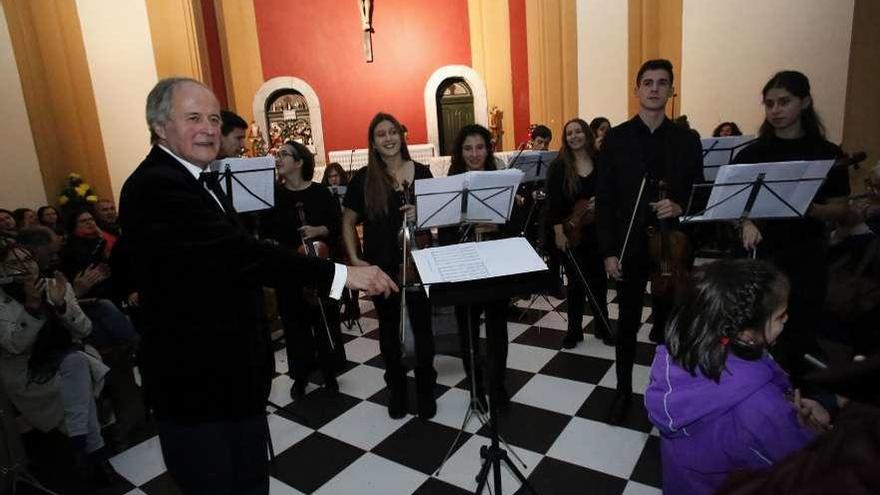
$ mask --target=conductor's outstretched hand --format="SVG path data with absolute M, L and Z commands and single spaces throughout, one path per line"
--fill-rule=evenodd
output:
M 383 294 L 386 298 L 393 292 L 398 292 L 398 287 L 385 272 L 375 266 L 347 266 L 347 273 L 346 287 L 350 289 L 363 291 L 372 296 Z

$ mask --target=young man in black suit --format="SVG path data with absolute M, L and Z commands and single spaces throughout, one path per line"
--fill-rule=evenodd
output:
M 632 373 L 646 285 L 652 268 L 648 247 L 648 228 L 657 226 L 659 221 L 665 221 L 673 230 L 678 228 L 678 218 L 688 203 L 693 184 L 703 182 L 702 148 L 699 138 L 691 132 L 674 124 L 665 115 L 665 105 L 673 93 L 673 67 L 668 60 L 659 59 L 646 61 L 637 73 L 635 93 L 639 101 L 639 113 L 631 119 L 608 131 L 597 159 L 598 179 L 596 206 L 597 233 L 607 275 L 617 281 L 619 312 L 615 354 L 616 360 L 617 393 L 609 413 L 611 423 L 621 423 L 629 408 L 632 395 Z M 672 302 L 654 297 L 652 339 L 660 341 Z M 622 261 L 620 255 L 630 222 L 633 218 L 631 234 Z M 647 178 L 644 195 L 637 206 L 636 202 L 642 178 Z M 658 184 L 661 180 L 665 185 L 666 199 L 658 200 Z
M 398 290 L 391 280 L 377 267 L 344 267 L 325 260 L 302 257 L 255 240 L 242 229 L 231 203 L 205 168 L 217 157 L 221 138 L 220 105 L 210 89 L 192 79 L 173 78 L 160 81 L 148 95 L 146 115 L 153 148 L 123 186 L 120 207 L 121 226 L 132 251 L 144 317 L 142 374 L 147 395 L 157 417 L 164 460 L 171 475 L 185 494 L 268 494 L 267 424 L 265 411 L 273 370 L 273 357 L 269 336 L 262 323 L 261 286 L 307 285 L 338 299 L 344 286 L 378 295 Z

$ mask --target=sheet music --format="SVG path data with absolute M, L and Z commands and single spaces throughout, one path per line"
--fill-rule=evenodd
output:
M 522 171 L 517 169 L 507 169 L 496 171 L 477 171 L 465 173 L 469 196 L 466 215 L 463 220 L 470 222 L 493 223 L 504 224 L 509 219 L 513 207 L 516 190 L 524 175 Z
M 715 181 L 718 170 L 721 166 L 730 164 L 735 156 L 748 144 L 755 139 L 755 135 L 743 135 L 741 136 L 734 136 L 703 138 L 701 140 L 703 152 L 704 176 L 707 181 Z
M 417 210 L 417 225 L 421 228 L 457 224 L 461 222 L 461 216 L 462 198 L 460 193 L 465 187 L 465 174 L 417 180 L 414 182 Z
M 785 218 L 798 216 L 767 189 L 771 189 L 803 215 L 806 211 L 834 162 L 833 160 L 814 161 L 771 162 L 758 164 L 726 165 L 720 168 L 707 205 L 718 205 L 709 209 L 703 215 L 684 218 L 685 221 L 699 221 L 739 219 L 746 205 L 752 188 L 745 187 L 745 183 L 752 182 L 762 173 L 767 184 L 761 189 L 749 214 L 749 218 Z M 773 182 L 781 180 L 791 180 L 792 182 Z M 735 196 L 729 197 L 739 191 Z
M 490 241 L 465 243 L 448 246 L 429 248 L 413 251 L 412 255 L 423 284 L 428 285 L 435 283 L 468 281 L 546 270 L 547 266 L 523 237 L 512 238 Z
M 228 158 L 212 162 L 208 169 L 223 174 L 227 168 L 235 174 L 232 182 L 232 197 L 235 209 L 239 213 L 264 210 L 274 205 L 275 177 L 274 173 L 275 167 L 274 157 L 259 157 L 255 158 Z M 226 181 L 221 178 L 220 184 L 226 194 L 230 195 L 226 187 Z M 271 206 L 266 205 L 264 201 Z

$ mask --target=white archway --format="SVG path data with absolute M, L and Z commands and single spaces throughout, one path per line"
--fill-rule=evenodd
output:
M 439 139 L 439 125 L 437 111 L 436 95 L 441 83 L 450 78 L 462 78 L 472 90 L 474 101 L 474 113 L 475 123 L 488 127 L 488 104 L 485 83 L 479 74 L 470 67 L 462 65 L 449 65 L 437 69 L 429 78 L 424 89 L 424 97 L 428 142 L 433 145 L 438 155 L 441 153 Z
M 323 167 L 325 163 L 325 152 L 322 119 L 320 103 L 317 94 L 307 82 L 295 77 L 286 76 L 273 78 L 265 82 L 255 94 L 253 102 L 253 115 L 263 133 L 264 139 L 269 142 L 268 130 L 266 124 L 266 104 L 270 96 L 278 90 L 289 89 L 297 91 L 303 95 L 308 105 L 316 156 L 315 157 L 316 167 Z

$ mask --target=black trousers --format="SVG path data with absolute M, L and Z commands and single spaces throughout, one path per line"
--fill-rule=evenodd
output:
M 214 421 L 191 424 L 167 420 L 158 420 L 158 430 L 162 453 L 169 473 L 184 495 L 268 495 L 269 489 L 268 428 L 266 415 L 260 414 L 242 419 Z
M 467 306 L 461 305 L 455 307 L 456 317 L 463 364 L 469 383 L 471 378 L 471 349 L 474 349 L 474 379 L 477 385 L 477 392 L 483 390 L 484 381 L 483 372 L 484 364 L 488 363 L 490 374 L 490 385 L 503 388 L 508 350 L 507 311 L 509 304 L 509 299 L 505 299 Z M 486 328 L 488 343 L 487 354 L 484 358 L 479 346 L 480 328 L 480 317 L 484 312 L 486 316 Z
M 625 266 L 623 275 L 624 279 L 617 283 L 617 293 L 619 312 L 615 354 L 616 362 L 617 390 L 623 393 L 632 393 L 632 372 L 636 350 L 637 334 L 641 326 L 641 316 L 644 303 L 645 291 L 650 274 L 650 266 L 636 264 L 637 257 L 631 257 L 633 265 Z M 672 308 L 671 300 L 652 299 L 652 315 L 654 328 L 665 328 L 667 320 Z
M 306 301 L 301 290 L 277 288 L 279 311 L 283 324 L 289 368 L 288 374 L 295 380 L 307 383 L 310 371 L 316 367 L 320 369 L 324 376 L 332 376 L 340 366 L 340 360 L 344 363 L 344 349 L 341 342 L 339 308 L 335 301 L 324 301 L 324 307 L 330 332 L 329 336 L 322 320 L 319 307 Z M 336 351 L 331 350 L 330 341 L 331 337 Z
M 431 307 L 423 290 L 406 292 L 407 311 L 413 331 L 415 341 L 416 363 L 414 371 L 419 395 L 432 393 L 436 378 L 433 362 L 435 353 L 431 321 Z M 385 380 L 388 386 L 400 390 L 405 387 L 406 370 L 402 361 L 402 348 L 400 338 L 400 294 L 398 293 L 386 298 L 380 296 L 374 297 L 373 301 L 379 317 L 380 350 L 385 364 Z
M 604 268 L 604 261 L 595 249 L 590 247 L 587 243 L 581 243 L 578 247 L 572 249 L 572 253 L 580 268 L 598 304 L 607 320 L 608 315 L 607 304 L 607 278 Z M 567 304 L 568 334 L 573 337 L 583 332 L 582 321 L 585 306 L 586 290 L 578 274 L 577 268 L 572 264 L 567 254 L 555 250 L 557 256 L 564 257 L 567 279 Z M 599 323 L 595 322 L 593 328 L 598 328 Z

